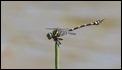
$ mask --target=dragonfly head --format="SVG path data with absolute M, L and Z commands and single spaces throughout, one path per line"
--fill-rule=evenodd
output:
M 48 32 L 47 37 L 49 40 L 53 38 L 52 37 L 51 33 L 49 33 Z

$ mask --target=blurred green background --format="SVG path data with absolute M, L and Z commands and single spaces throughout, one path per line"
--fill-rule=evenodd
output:
M 66 28 L 70 28 L 78 26 L 83 24 L 90 23 L 97 20 L 106 18 L 105 19 L 100 25 L 87 27 L 75 31 L 73 32 L 78 33 L 75 36 L 69 35 L 61 37 L 64 39 L 61 46 L 60 51 L 60 68 L 63 69 L 106 69 L 104 68 L 111 69 L 120 69 L 121 67 L 121 2 L 119 1 L 65 1 L 51 1 L 53 2 L 47 1 L 1 1 L 1 55 L 1 68 L 4 69 L 24 69 L 22 68 L 29 69 L 54 69 L 54 42 L 53 40 L 49 40 L 46 38 L 46 34 L 51 31 L 44 28 L 51 28 L 55 27 Z

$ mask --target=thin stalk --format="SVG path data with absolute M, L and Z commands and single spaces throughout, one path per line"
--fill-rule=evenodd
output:
M 60 48 L 58 44 L 57 45 L 57 40 L 55 43 L 55 69 L 59 69 L 59 50 Z

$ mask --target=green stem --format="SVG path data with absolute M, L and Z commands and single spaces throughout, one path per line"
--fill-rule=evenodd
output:
M 59 69 L 59 50 L 60 48 L 58 44 L 57 43 L 56 41 L 55 43 L 55 69 Z

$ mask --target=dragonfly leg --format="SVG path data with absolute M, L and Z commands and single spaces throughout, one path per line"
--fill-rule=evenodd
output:
M 59 40 L 64 40 L 61 38 L 56 38 Z

